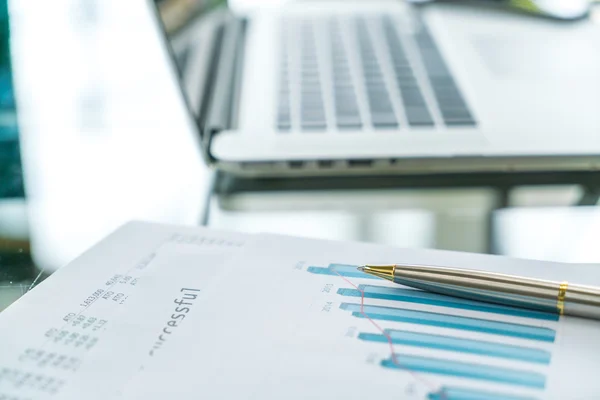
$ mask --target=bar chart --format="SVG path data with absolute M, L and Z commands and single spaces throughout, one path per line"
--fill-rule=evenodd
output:
M 404 355 L 400 354 L 394 354 L 394 356 L 382 361 L 382 366 L 386 368 L 397 369 L 409 369 L 414 371 L 468 378 L 504 383 L 527 386 L 537 388 L 543 388 L 545 384 L 545 379 L 544 375 L 538 373 L 521 370 L 510 369 L 476 364 L 472 364 L 456 361 Z
M 429 400 L 479 400 L 483 399 L 490 400 L 535 400 L 535 398 L 531 397 L 514 396 L 510 395 L 494 393 L 489 391 L 485 391 L 453 387 L 443 387 L 438 391 L 430 393 L 427 398 Z
M 360 333 L 358 338 L 366 341 L 387 343 L 390 337 L 393 344 L 397 344 L 460 352 L 490 356 L 548 365 L 550 362 L 550 352 L 542 349 L 523 347 L 494 342 L 459 338 L 450 336 L 430 334 L 417 332 L 394 330 L 386 330 L 387 335 L 370 333 Z
M 400 286 L 394 287 L 380 279 L 360 272 L 355 265 L 333 263 L 326 266 L 309 266 L 306 271 L 315 275 L 340 277 L 340 286 L 335 293 L 339 298 L 339 309 L 348 313 L 349 317 L 370 320 L 377 329 L 358 332 L 356 339 L 364 343 L 378 344 L 392 347 L 391 354 L 379 362 L 379 366 L 387 370 L 406 370 L 439 376 L 443 385 L 443 377 L 482 382 L 539 390 L 546 387 L 546 374 L 542 372 L 550 365 L 552 357 L 551 349 L 556 340 L 557 333 L 555 327 L 559 319 L 559 315 L 451 297 Z M 486 398 L 492 400 L 531 400 L 536 397 L 522 397 L 494 392 L 485 392 L 467 387 L 443 386 L 440 390 L 429 393 L 428 400 L 470 400 Z M 397 352 L 395 345 L 414 350 L 418 354 Z M 485 360 L 505 360 L 501 364 Z M 385 329 L 379 327 L 379 323 L 384 323 Z
M 413 310 L 402 308 L 375 306 L 369 306 L 365 305 L 362 310 L 366 314 L 372 319 L 411 323 L 432 326 L 493 334 L 551 342 L 555 340 L 555 331 L 548 328 L 476 318 L 458 316 L 440 313 Z M 352 312 L 352 315 L 359 318 L 364 318 L 364 314 L 362 313 L 360 304 L 350 303 L 342 303 L 339 308 Z
M 331 264 L 327 267 L 322 267 L 312 266 L 308 267 L 307 271 L 314 274 L 336 276 L 340 275 L 344 277 L 353 278 L 369 279 L 373 279 L 378 280 L 379 278 L 373 276 L 362 272 L 357 270 L 357 265 L 335 264 Z
M 483 303 L 471 300 L 450 297 L 433 293 L 424 292 L 419 290 L 396 288 L 374 285 L 358 285 L 358 289 L 350 288 L 342 288 L 338 290 L 338 294 L 351 297 L 361 297 L 370 298 L 401 301 L 420 304 L 424 304 L 461 309 L 515 316 L 519 316 L 528 318 L 557 321 L 559 317 L 557 314 L 547 313 L 538 311 L 521 309 L 512 307 L 489 303 Z

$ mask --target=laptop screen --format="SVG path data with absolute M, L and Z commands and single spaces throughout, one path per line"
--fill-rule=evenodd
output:
M 155 0 L 164 29 L 168 36 L 172 36 L 178 32 L 196 18 L 202 14 L 218 5 L 226 3 L 226 0 Z
M 215 56 L 215 52 L 218 45 L 215 37 L 219 24 L 214 16 L 219 15 L 226 9 L 227 0 L 149 0 L 153 4 L 163 32 L 165 45 L 168 49 L 174 66 L 178 70 L 181 89 L 190 113 L 199 125 L 203 125 L 205 112 L 208 105 L 207 95 L 210 91 L 211 81 L 208 77 L 211 69 L 211 61 Z M 193 63 L 193 67 L 188 68 Z

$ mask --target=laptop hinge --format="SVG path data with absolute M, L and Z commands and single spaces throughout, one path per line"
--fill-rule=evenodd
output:
M 234 128 L 237 123 L 237 113 L 242 74 L 244 46 L 246 29 L 246 19 L 231 18 L 223 27 L 222 36 L 217 56 L 217 60 L 212 78 L 211 91 L 205 123 L 201 126 L 203 141 L 203 149 L 207 161 L 212 164 L 216 161 L 210 152 L 212 138 L 221 131 Z

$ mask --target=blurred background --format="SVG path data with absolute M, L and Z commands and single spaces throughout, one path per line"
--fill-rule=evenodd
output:
M 195 145 L 195 128 L 181 99 L 177 83 L 169 74 L 169 61 L 159 49 L 163 44 L 151 21 L 147 1 L 65 0 L 42 2 L 32 0 L 0 1 L 0 310 L 125 222 L 135 219 L 253 232 L 270 232 L 331 239 L 368 241 L 401 246 L 487 253 L 557 261 L 600 263 L 600 247 L 596 243 L 600 217 L 597 206 L 600 191 L 595 174 L 576 177 L 559 174 L 517 184 L 510 179 L 472 182 L 468 179 L 452 184 L 443 181 L 375 179 L 367 183 L 324 180 L 321 184 L 280 182 L 240 182 L 206 167 Z M 544 18 L 554 24 L 600 24 L 600 12 L 594 3 L 585 2 L 585 15 L 566 22 L 560 13 L 582 3 L 556 8 L 532 7 L 533 1 L 506 2 L 504 12 L 521 13 L 530 19 Z M 194 13 L 188 11 L 207 4 L 201 0 L 162 0 L 162 7 L 185 11 L 174 16 L 173 32 Z M 229 7 L 242 13 L 257 7 L 274 7 L 283 2 L 275 0 L 230 0 Z M 131 142 L 122 148 L 110 146 L 108 138 L 122 137 Z M 176 153 L 168 144 L 174 141 L 187 146 L 189 154 Z M 178 61 L 185 64 L 185 49 L 178 53 Z M 482 6 L 473 1 L 468 7 Z
M 22 169 L 20 153 L 19 136 L 12 78 L 10 46 L 9 41 L 9 21 L 8 6 L 6 1 L 1 1 L 0 6 L 0 157 L 0 294 L 0 308 L 4 308 L 14 297 L 22 294 L 28 289 L 27 285 L 35 267 L 32 262 L 29 253 L 29 243 Z

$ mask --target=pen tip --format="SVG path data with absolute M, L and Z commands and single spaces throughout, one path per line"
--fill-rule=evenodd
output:
M 392 281 L 394 280 L 394 275 L 395 265 L 363 265 L 357 268 L 358 270 L 364 273 Z

